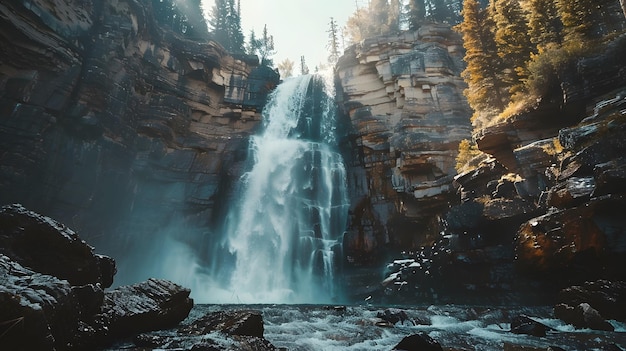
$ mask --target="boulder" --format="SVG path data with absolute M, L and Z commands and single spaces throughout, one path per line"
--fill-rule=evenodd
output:
M 70 284 L 65 280 L 61 280 L 53 276 L 37 273 L 22 266 L 5 255 L 0 254 L 0 345 L 3 350 L 41 350 L 70 349 L 77 346 L 74 342 L 75 334 L 79 332 L 79 321 L 80 311 L 78 301 L 74 296 Z
M 513 318 L 511 322 L 511 332 L 517 334 L 523 334 L 535 336 L 539 337 L 543 337 L 550 328 L 545 325 L 534 320 L 524 315 L 520 315 Z
M 18 204 L 1 207 L 0 212 L 0 252 L 16 262 L 37 272 L 66 280 L 72 285 L 98 284 L 105 288 L 111 285 L 116 271 L 115 263 L 110 257 L 94 254 L 94 248 L 90 246 L 73 231 L 62 224 L 50 218 L 28 210 Z
M 386 309 L 383 311 L 377 313 L 377 317 L 381 319 L 385 322 L 392 326 L 399 322 L 403 325 L 405 321 L 415 325 L 415 322 L 410 318 L 404 310 L 393 308 L 395 309 Z
M 567 323 L 579 328 L 586 328 L 607 331 L 614 331 L 614 327 L 600 315 L 601 314 L 587 303 L 582 303 L 574 307 L 564 304 L 555 305 L 554 312 L 555 317 L 560 319 Z
M 213 331 L 218 331 L 230 335 L 250 336 L 262 338 L 264 333 L 264 328 L 262 315 L 259 311 L 247 310 L 239 311 L 222 311 L 209 313 L 180 330 L 183 334 L 200 335 L 207 334 Z
M 626 282 L 622 281 L 617 281 L 599 280 L 597 281 L 588 281 L 581 285 L 573 286 L 564 289 L 559 292 L 558 297 L 558 302 L 571 306 L 576 306 L 582 303 L 587 303 L 600 313 L 604 317 L 621 321 L 626 321 Z
M 99 318 L 108 330 L 110 337 L 117 337 L 131 335 L 149 331 L 174 327 L 187 317 L 193 305 L 193 301 L 189 296 L 190 290 L 169 281 L 151 278 L 144 282 L 128 286 L 123 286 L 105 292 L 103 305 L 101 305 Z
M 417 351 L 444 351 L 440 344 L 425 333 L 420 333 L 408 336 L 402 339 L 392 350 Z

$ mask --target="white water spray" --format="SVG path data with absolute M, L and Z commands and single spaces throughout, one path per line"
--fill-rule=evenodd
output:
M 336 117 L 333 102 L 327 94 L 322 79 L 312 76 L 303 76 L 285 80 L 271 96 L 263 113 L 264 130 L 250 140 L 250 154 L 254 163 L 250 171 L 243 176 L 238 206 L 233 206 L 228 217 L 227 232 L 228 248 L 236 258 L 236 263 L 226 283 L 232 302 L 255 303 L 315 303 L 330 302 L 336 294 L 334 277 L 337 259 L 341 257 L 341 246 L 337 240 L 345 229 L 348 205 L 345 169 L 342 158 L 336 149 Z

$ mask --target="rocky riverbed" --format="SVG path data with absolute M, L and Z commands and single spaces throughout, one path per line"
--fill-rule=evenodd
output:
M 425 334 L 439 345 L 428 348 L 407 348 L 407 350 L 440 350 L 458 351 L 467 350 L 501 351 L 590 350 L 623 350 L 626 346 L 626 324 L 612 320 L 613 332 L 578 329 L 554 317 L 550 306 L 517 307 L 507 306 L 469 306 L 451 305 L 388 308 L 377 306 L 263 305 L 196 305 L 181 327 L 155 333 L 143 334 L 133 339 L 128 339 L 106 349 L 111 351 L 121 349 L 144 350 L 147 345 L 141 341 L 151 340 L 151 347 L 169 350 L 240 350 L 228 336 L 239 333 L 217 328 L 202 334 L 192 334 L 188 332 L 207 314 L 253 315 L 264 324 L 256 330 L 264 330 L 263 336 L 271 345 L 251 347 L 243 350 L 288 350 L 292 351 L 343 350 L 392 350 L 405 338 L 414 334 L 423 339 Z M 527 315 L 533 326 L 524 330 L 519 320 Z M 399 315 L 404 315 L 406 319 L 401 321 Z M 235 336 L 240 339 L 251 338 Z

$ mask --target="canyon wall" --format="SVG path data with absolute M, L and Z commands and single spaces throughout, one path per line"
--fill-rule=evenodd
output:
M 435 240 L 440 228 L 440 215 L 455 199 L 455 190 L 452 186 L 459 141 L 471 138 L 470 117 L 472 113 L 463 95 L 465 84 L 459 75 L 464 68 L 462 40 L 447 24 L 427 23 L 417 31 L 368 39 L 347 49 L 337 65 L 338 102 L 353 125 L 345 145 L 348 151 L 349 183 L 352 201 L 349 228 L 344 239 L 344 248 L 349 261 L 358 265 L 372 263 L 384 255 L 385 248 L 415 250 Z
M 238 178 L 246 155 L 247 138 L 258 124 L 265 96 L 278 82 L 278 73 L 258 65 L 256 57 L 231 57 L 220 45 L 205 39 L 192 40 L 157 23 L 150 1 L 128 0 L 25 0 L 0 3 L 0 204 L 16 202 L 67 224 L 100 250 L 117 258 L 120 268 L 139 264 L 128 260 L 134 254 L 151 255 L 155 245 L 163 245 L 161 231 L 180 242 L 201 243 L 210 236 L 231 180 Z M 141 278 L 126 277 L 131 283 Z
M 608 41 L 593 55 L 571 61 L 560 69 L 556 83 L 532 106 L 503 121 L 475 130 L 473 137 L 484 154 L 474 160 L 475 168 L 455 176 L 451 185 L 456 189 L 458 202 L 450 202 L 450 207 L 439 214 L 442 221 L 441 231 L 433 243 L 413 252 L 402 252 L 402 247 L 397 247 L 395 259 L 387 266 L 382 284 L 371 284 L 375 288 L 365 292 L 377 297 L 379 301 L 413 303 L 417 301 L 513 304 L 553 302 L 559 291 L 571 285 L 597 281 L 596 286 L 609 286 L 608 281 L 620 281 L 626 279 L 622 268 L 626 262 L 626 222 L 622 213 L 625 204 L 624 141 L 626 106 L 626 67 L 622 59 L 626 53 L 626 36 L 622 35 Z M 414 228 L 414 235 L 421 236 L 421 228 Z
M 620 267 L 626 262 L 624 207 L 624 156 L 625 74 L 626 36 L 617 36 L 594 55 L 571 62 L 559 70 L 558 80 L 536 104 L 499 123 L 473 131 L 469 121 L 471 113 L 462 94 L 464 84 L 461 78 L 463 51 L 457 34 L 444 24 L 426 24 L 416 32 L 368 39 L 348 49 L 337 65 L 338 101 L 352 124 L 345 145 L 348 154 L 351 203 L 350 223 L 344 238 L 346 278 L 352 298 L 395 303 L 435 302 L 516 303 L 544 303 L 553 299 L 557 291 L 569 285 L 597 279 L 626 279 Z M 457 175 L 454 163 L 460 140 L 474 138 L 483 155 L 473 161 L 478 167 Z

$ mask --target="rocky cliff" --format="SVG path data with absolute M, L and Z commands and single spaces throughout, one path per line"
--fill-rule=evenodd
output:
M 368 39 L 348 49 L 337 65 L 338 102 L 350 119 L 352 127 L 349 143 L 349 180 L 352 203 L 349 229 L 344 240 L 344 249 L 351 263 L 364 264 L 376 260 L 386 247 L 410 251 L 431 243 L 439 232 L 440 224 L 439 216 L 455 198 L 455 190 L 452 186 L 459 141 L 471 138 L 470 117 L 472 113 L 463 95 L 465 84 L 459 76 L 464 67 L 461 37 L 451 29 L 449 25 L 432 23 L 424 25 L 417 31 Z
M 192 40 L 159 25 L 150 1 L 136 0 L 23 0 L 0 3 L 0 204 L 19 202 L 32 209 L 61 221 L 82 232 L 88 242 L 117 257 L 133 257 L 132 253 L 149 254 L 158 232 L 168 230 L 176 240 L 201 242 L 219 211 L 218 200 L 230 184 L 225 180 L 237 178 L 246 138 L 258 123 L 265 94 L 279 81 L 276 73 L 258 65 L 254 57 L 233 58 L 217 43 L 206 40 Z M 135 263 L 119 260 L 121 268 Z
M 509 303 L 554 301 L 558 291 L 572 284 L 590 284 L 594 286 L 611 286 L 605 281 L 590 283 L 601 278 L 619 282 L 626 278 L 622 268 L 626 262 L 626 224 L 623 214 L 625 204 L 624 142 L 626 107 L 625 65 L 622 59 L 626 53 L 626 36 L 622 35 L 607 44 L 595 55 L 574 61 L 562 69 L 558 83 L 534 107 L 527 109 L 500 123 L 477 130 L 474 136 L 480 149 L 487 154 L 477 168 L 454 177 L 454 187 L 458 189 L 460 203 L 452 206 L 445 215 L 444 230 L 435 243 L 388 266 L 388 276 L 383 282 L 383 290 L 392 301 L 411 301 L 424 298 L 442 301 L 471 301 Z

